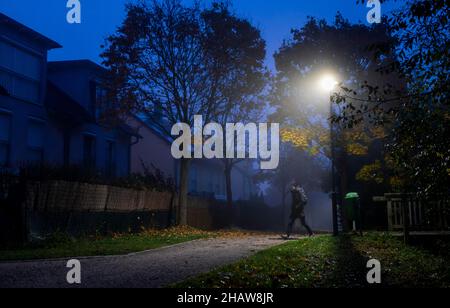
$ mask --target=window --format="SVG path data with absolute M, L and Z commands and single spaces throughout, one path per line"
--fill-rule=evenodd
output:
M 12 96 L 14 96 L 18 98 L 29 102 L 38 103 L 39 101 L 40 86 L 39 83 L 20 78 L 14 78 L 14 88 L 12 94 Z
M 106 89 L 98 85 L 96 85 L 96 102 L 97 106 L 101 107 L 101 106 L 105 104 L 107 99 L 107 94 Z
M 1 66 L 0 69 L 0 86 L 2 86 L 10 95 L 14 94 L 12 93 L 13 87 L 13 76 L 10 74 L 6 73 L 6 72 L 1 70 Z
M 116 175 L 116 146 L 114 141 L 107 141 L 106 150 L 106 163 L 105 161 L 106 169 L 106 175 L 110 177 L 115 177 Z
M 85 168 L 92 170 L 95 169 L 96 165 L 96 149 L 95 151 L 96 143 L 95 136 L 90 135 L 86 135 L 84 136 L 83 147 L 83 160 Z
M 27 52 L 20 49 L 15 49 L 15 53 L 14 66 L 12 70 L 16 72 L 33 80 L 37 80 L 37 81 L 41 79 L 41 59 L 37 56 Z
M 28 123 L 28 129 L 27 146 L 28 144 L 27 160 L 28 162 L 37 163 L 42 163 L 44 159 L 44 149 L 45 123 L 38 120 L 30 119 Z
M 92 115 L 95 115 L 96 119 L 99 119 L 103 117 L 108 111 L 111 106 L 108 105 L 107 100 L 107 92 L 105 88 L 101 86 L 99 82 L 93 81 L 90 82 L 91 92 L 91 101 L 90 108 Z
M 12 70 L 14 69 L 15 56 L 15 52 L 16 48 L 9 44 L 4 41 L 0 41 L 0 65 L 5 68 Z
M 38 103 L 40 95 L 40 85 L 42 65 L 42 58 L 27 51 L 23 50 L 3 41 L 0 41 L 0 84 L 11 96 L 31 102 Z
M 7 114 L 0 114 L 0 166 L 4 166 L 9 164 L 10 140 L 11 126 L 11 116 Z

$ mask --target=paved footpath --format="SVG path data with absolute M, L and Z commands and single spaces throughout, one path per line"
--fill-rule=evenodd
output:
M 236 262 L 261 250 L 283 243 L 277 236 L 263 235 L 238 238 L 220 238 L 194 241 L 154 250 L 123 256 L 116 256 L 85 258 L 80 258 L 82 279 L 80 287 L 91 288 L 154 288 L 163 287 L 212 270 L 218 267 Z M 66 283 L 67 270 L 66 266 L 68 259 L 59 260 L 6 263 L 0 263 L 0 288 L 18 287 L 23 288 L 61 288 L 72 287 Z

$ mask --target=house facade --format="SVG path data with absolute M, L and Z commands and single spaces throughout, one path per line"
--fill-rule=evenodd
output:
M 166 177 L 170 177 L 179 183 L 179 162 L 171 156 L 171 141 L 155 125 L 136 116 L 129 117 L 128 123 L 107 125 L 100 121 L 99 112 L 106 96 L 106 92 L 102 87 L 106 72 L 104 68 L 89 60 L 47 62 L 47 54 L 50 49 L 61 48 L 59 44 L 0 13 L 0 166 L 13 169 L 29 163 L 45 163 L 57 166 L 79 166 L 100 172 L 109 178 L 126 176 L 131 173 L 143 173 L 146 168 L 156 168 L 164 173 Z M 223 164 L 218 160 L 202 160 L 192 160 L 189 182 L 189 190 L 191 194 L 212 196 L 221 200 L 226 200 L 226 189 Z M 233 196 L 235 200 L 249 200 L 256 192 L 251 173 L 252 168 L 245 164 L 240 164 L 233 169 L 232 179 L 233 187 Z
M 97 170 L 109 177 L 120 177 L 128 175 L 131 169 L 131 146 L 138 141 L 138 136 L 125 124 L 108 125 L 101 122 L 99 111 L 102 107 L 102 102 L 105 98 L 105 90 L 101 87 L 105 76 L 105 69 L 89 60 L 50 62 L 48 66 L 48 78 L 50 86 L 48 103 L 49 109 L 54 111 L 55 124 L 64 135 L 59 139 L 62 143 L 58 145 L 58 149 L 63 149 L 63 163 L 70 165 L 81 165 L 88 169 Z M 60 97 L 54 104 L 51 100 L 51 95 L 61 91 L 65 98 Z M 64 101 L 65 108 L 57 108 Z
M 39 162 L 45 159 L 52 160 L 58 155 L 52 150 L 52 140 L 57 134 L 49 123 L 48 115 L 46 111 L 45 102 L 47 83 L 47 54 L 49 50 L 62 47 L 57 43 L 0 13 L 0 165 L 12 167 L 23 161 Z
M 68 61 L 48 63 L 47 54 L 50 49 L 61 48 L 59 44 L 0 13 L 0 166 L 14 169 L 24 164 L 36 164 L 45 163 L 59 166 L 64 165 L 77 165 L 102 172 L 107 176 L 124 176 L 129 174 L 131 147 L 136 140 L 135 134 L 125 125 L 116 125 L 112 127 L 100 125 L 97 118 L 98 104 L 104 93 L 101 87 L 101 81 L 104 76 L 104 69 L 90 61 Z

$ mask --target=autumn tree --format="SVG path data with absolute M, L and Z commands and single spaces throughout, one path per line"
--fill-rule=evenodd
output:
M 266 54 L 266 45 L 259 30 L 247 20 L 236 16 L 228 2 L 213 2 L 211 7 L 204 10 L 201 14 L 205 24 L 206 29 L 204 45 L 208 56 L 208 74 L 213 84 L 211 98 L 218 107 L 218 111 L 214 119 L 224 127 L 228 123 L 253 123 L 258 122 L 265 106 L 264 101 L 264 90 L 267 84 L 269 75 L 264 63 Z M 223 162 L 228 206 L 231 210 L 233 204 L 232 179 L 231 174 L 234 167 L 243 160 L 239 159 L 224 158 Z M 225 153 L 230 145 L 225 144 Z
M 382 25 L 367 26 L 362 24 L 352 24 L 338 14 L 333 24 L 329 24 L 325 21 L 312 18 L 301 28 L 292 30 L 292 38 L 286 41 L 275 56 L 277 72 L 272 101 L 276 111 L 273 116 L 284 123 L 282 134 L 283 140 L 290 143 L 314 156 L 331 157 L 330 139 L 329 110 L 330 101 L 334 100 L 334 93 L 325 92 L 318 87 L 319 81 L 322 76 L 331 72 L 339 78 L 340 84 L 336 89 L 353 85 L 359 80 L 370 80 L 375 84 L 381 83 L 381 79 L 377 71 L 392 55 L 392 50 L 387 48 L 384 53 L 376 55 L 370 46 L 382 42 L 392 47 L 393 41 L 386 27 Z M 334 134 L 334 147 L 337 152 L 336 163 L 341 185 L 341 192 L 347 192 L 349 181 L 353 180 L 348 173 L 349 160 L 353 157 L 367 156 L 373 149 L 374 140 L 383 140 L 385 134 L 384 129 L 376 126 L 374 122 L 367 119 L 350 126 L 343 125 L 337 120 L 332 127 Z M 346 108 L 355 108 L 342 104 L 333 106 L 333 114 L 339 117 Z
M 426 199 L 442 198 L 450 193 L 448 184 L 450 177 L 449 106 L 449 74 L 450 68 L 449 45 L 450 29 L 448 13 L 450 6 L 450 1 L 436 1 L 414 0 L 405 4 L 388 19 L 386 23 L 395 40 L 395 59 L 379 69 L 379 76 L 386 79 L 393 75 L 402 75 L 408 87 L 401 89 L 391 84 L 381 88 L 367 81 L 364 86 L 367 90 L 364 94 L 357 92 L 352 86 L 335 97 L 337 104 L 351 106 L 336 120 L 347 125 L 351 125 L 363 121 L 363 115 L 369 115 L 383 125 L 392 125 L 387 146 L 398 179 L 397 183 L 401 192 L 413 192 Z M 382 53 L 386 48 L 386 44 L 380 43 L 371 47 L 375 53 Z M 391 115 L 386 120 L 386 114 Z
M 207 54 L 204 47 L 205 26 L 202 21 L 200 7 L 196 4 L 190 7 L 185 6 L 178 0 L 134 1 L 126 6 L 127 16 L 117 32 L 109 37 L 103 54 L 104 64 L 110 71 L 110 98 L 124 114 L 135 113 L 143 114 L 156 125 L 169 137 L 173 138 L 171 131 L 172 126 L 179 123 L 185 123 L 193 127 L 194 115 L 201 115 L 208 121 L 217 111 L 212 95 L 213 81 L 209 73 Z M 190 160 L 183 157 L 180 161 L 179 211 L 179 224 L 187 225 L 187 198 Z
M 202 115 L 205 123 L 214 122 L 220 123 L 246 121 L 259 108 L 258 97 L 265 85 L 266 72 L 264 66 L 265 44 L 258 29 L 251 25 L 247 20 L 238 18 L 230 9 L 228 5 L 221 2 L 213 2 L 210 7 L 201 8 L 197 2 L 190 6 L 184 6 L 180 0 L 151 0 L 132 2 L 126 6 L 127 16 L 117 32 L 108 38 L 103 55 L 105 65 L 109 70 L 111 76 L 108 87 L 110 99 L 120 114 L 138 113 L 159 127 L 162 132 L 172 139 L 171 129 L 175 124 L 184 123 L 193 128 L 195 115 Z M 180 162 L 179 213 L 180 224 L 187 224 L 187 200 L 190 158 L 182 158 Z M 236 161 L 224 160 L 228 200 L 232 203 L 231 180 L 231 170 Z

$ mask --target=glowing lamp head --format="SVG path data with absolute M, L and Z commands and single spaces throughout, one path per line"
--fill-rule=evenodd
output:
M 335 77 L 331 75 L 324 75 L 320 81 L 320 86 L 322 90 L 330 92 L 335 89 L 335 88 L 338 84 L 338 83 Z

